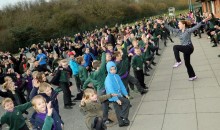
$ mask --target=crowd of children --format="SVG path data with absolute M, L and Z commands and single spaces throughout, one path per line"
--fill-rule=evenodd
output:
M 57 96 L 61 91 L 63 94 L 64 109 L 73 109 L 76 101 L 80 100 L 80 108 L 87 113 L 85 122 L 88 129 L 94 130 L 103 130 L 107 129 L 106 125 L 113 122 L 108 118 L 109 104 L 112 103 L 117 117 L 119 127 L 127 126 L 131 123 L 128 118 L 130 106 L 131 90 L 137 90 L 142 96 L 149 91 L 145 81 L 145 76 L 149 76 L 149 72 L 156 63 L 154 62 L 155 56 L 160 56 L 159 52 L 160 39 L 167 47 L 167 37 L 172 41 L 169 30 L 164 27 L 164 25 L 159 23 L 156 19 L 150 18 L 137 22 L 133 25 L 126 25 L 116 26 L 112 29 L 107 27 L 89 32 L 80 33 L 76 34 L 74 38 L 67 37 L 52 39 L 42 44 L 34 44 L 29 48 L 22 48 L 18 56 L 14 56 L 8 52 L 0 52 L 0 84 L 2 84 L 2 90 L 0 90 L 0 96 L 4 98 L 1 103 L 6 112 L 1 118 L 0 123 L 9 125 L 9 130 L 24 130 L 29 129 L 25 123 L 25 119 L 22 114 L 29 114 L 27 109 L 33 106 L 34 112 L 31 116 L 30 121 L 32 128 L 39 130 L 62 130 L 64 127 L 64 123 L 61 119 L 62 115 L 59 110 L 60 106 Z M 178 19 L 169 19 L 168 22 L 170 26 L 177 28 Z M 77 90 L 77 94 L 74 100 L 70 87 L 75 86 Z M 219 32 L 219 28 L 216 27 L 217 33 Z M 129 71 L 133 70 L 134 75 Z M 47 77 L 52 77 L 51 81 Z M 72 76 L 75 81 L 71 81 Z M 27 55 L 28 51 L 31 54 Z M 210 33 L 212 37 L 213 32 Z M 183 18 L 182 14 L 180 17 Z

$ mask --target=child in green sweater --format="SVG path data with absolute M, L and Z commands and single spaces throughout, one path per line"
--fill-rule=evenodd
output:
M 25 121 L 25 119 L 22 114 L 25 112 L 27 112 L 25 111 L 33 105 L 29 102 L 27 102 L 27 103 L 16 106 L 14 106 L 14 104 L 11 98 L 6 98 L 2 101 L 2 105 L 3 107 L 6 111 L 2 117 L 1 118 L 1 125 L 7 123 L 5 124 L 9 125 L 9 130 L 29 130 L 29 129 L 26 124 Z
M 89 77 L 85 82 L 83 86 L 83 89 L 85 89 L 87 88 L 89 83 L 92 83 L 94 88 L 97 92 L 98 95 L 101 96 L 106 94 L 105 86 L 104 83 L 106 75 L 106 62 L 111 60 L 111 55 L 108 53 L 103 52 L 102 55 L 101 61 L 94 60 L 92 63 L 93 69 L 95 69 L 95 70 Z M 109 101 L 107 100 L 102 102 L 103 114 L 103 120 L 105 124 L 109 124 L 113 122 L 109 118 L 108 120 L 108 115 Z
M 84 83 L 88 77 L 88 73 L 87 69 L 83 66 L 85 62 L 84 58 L 81 56 L 80 56 L 76 58 L 77 63 L 79 64 L 78 68 L 79 72 L 79 77 L 81 81 L 81 84 L 85 84 Z
M 145 60 L 144 55 L 142 55 L 142 53 L 139 47 L 135 47 L 135 48 L 134 50 L 136 55 L 134 56 L 133 57 L 131 63 L 132 69 L 133 67 L 134 74 L 136 78 L 140 83 L 140 84 L 144 89 L 148 89 L 148 88 L 144 82 L 144 78 L 143 67 L 144 62 L 146 62 L 146 58 Z

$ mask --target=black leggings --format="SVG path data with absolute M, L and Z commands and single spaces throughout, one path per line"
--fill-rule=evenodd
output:
M 94 122 L 93 129 L 98 130 L 105 130 L 105 126 L 103 122 L 103 119 L 100 117 L 96 117 L 94 120 Z
M 178 62 L 182 62 L 181 61 L 180 57 L 179 52 L 182 52 L 184 55 L 185 66 L 186 66 L 189 77 L 189 78 L 194 77 L 195 77 L 195 73 L 192 66 L 190 62 L 190 55 L 193 53 L 194 49 L 193 45 L 191 44 L 189 45 L 184 45 L 186 46 L 180 45 L 174 45 L 173 48 L 174 53 L 176 61 Z

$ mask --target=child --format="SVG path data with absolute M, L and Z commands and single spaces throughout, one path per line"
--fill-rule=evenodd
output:
M 85 61 L 82 56 L 78 56 L 80 57 L 76 57 L 78 58 L 76 59 L 78 64 L 80 65 L 78 66 L 79 72 L 79 77 L 81 81 L 81 84 L 85 84 L 84 83 L 88 77 L 88 73 L 87 69 L 83 66 L 85 63 Z
M 7 76 L 6 78 L 5 76 L 5 79 L 9 79 L 8 81 L 6 80 L 6 81 L 2 86 L 2 88 L 6 91 L 0 91 L 0 96 L 5 97 L 5 98 L 8 97 L 12 99 L 15 105 L 19 105 L 27 102 L 26 101 L 26 100 L 24 96 L 23 97 L 23 93 L 17 90 L 15 84 L 14 86 L 14 81 L 13 83 L 11 78 Z
M 149 88 L 145 85 L 144 80 L 143 65 L 145 61 L 146 63 L 146 61 L 141 53 L 141 51 L 139 47 L 135 47 L 135 51 L 134 49 L 136 55 L 132 58 L 132 60 L 131 65 L 133 69 L 135 77 L 137 78 L 140 83 L 140 84 L 144 89 L 148 89 Z
M 68 66 L 68 61 L 64 59 L 60 61 L 61 67 L 58 68 L 58 70 L 55 75 L 51 81 L 52 84 L 59 85 L 63 92 L 64 108 L 67 109 L 72 109 L 73 104 L 74 105 L 76 105 L 71 102 L 71 92 L 69 88 L 70 84 L 70 80 L 71 72 L 72 72 L 70 68 Z
M 101 96 L 106 94 L 106 92 L 104 84 L 105 79 L 106 75 L 106 66 L 105 68 L 106 64 L 107 58 L 105 53 L 103 51 L 101 61 L 96 61 L 98 60 L 93 61 L 92 65 L 95 70 L 89 77 L 85 82 L 83 86 L 83 89 L 86 89 L 87 88 L 89 83 L 92 83 L 93 84 L 93 88 L 97 91 L 98 95 Z M 113 122 L 109 118 L 108 120 L 108 115 L 109 101 L 107 100 L 103 102 L 102 101 L 103 115 L 103 120 L 105 124 L 109 124 Z M 109 55 L 110 57 L 110 54 Z
M 121 79 L 125 86 L 128 93 L 129 95 L 129 91 L 128 82 L 132 82 L 131 83 L 136 85 L 137 88 L 141 95 L 145 94 L 146 93 L 148 92 L 142 88 L 138 80 L 134 77 L 129 74 L 129 64 L 127 55 L 126 54 L 128 53 L 124 53 L 122 54 L 121 52 L 117 51 L 116 50 L 115 54 L 114 54 L 116 58 L 115 63 L 117 67 L 117 73 L 121 78 Z
M 117 74 L 116 73 L 117 69 L 115 63 L 111 61 L 109 62 L 108 62 L 106 66 L 108 73 L 108 74 L 105 80 L 105 84 L 106 94 L 112 94 L 114 93 L 118 95 L 118 96 L 113 97 L 108 100 L 111 101 L 112 101 L 119 124 L 119 127 L 127 126 L 131 123 L 130 122 L 128 119 L 129 111 L 130 107 L 130 103 L 128 94 L 124 85 L 119 75 Z M 125 96 L 126 98 L 123 97 Z
M 90 54 L 90 49 L 88 48 L 85 49 L 84 60 L 85 60 L 84 67 L 86 67 L 87 71 L 89 71 L 90 73 L 92 65 L 92 61 L 96 59 L 95 58 L 93 54 L 91 52 Z
M 33 129 L 40 130 L 42 130 L 42 128 L 44 124 L 45 119 L 48 112 L 47 108 L 46 107 L 46 101 L 44 97 L 40 95 L 35 96 L 32 100 L 32 103 L 33 107 L 35 110 L 35 111 L 32 116 L 30 120 L 31 123 L 33 127 Z M 54 109 L 52 113 L 52 117 L 54 121 L 54 122 L 53 126 L 51 130 L 62 130 L 63 128 L 63 124 L 64 124 L 60 117 Z
M 27 69 L 25 73 L 24 72 L 23 77 L 25 81 L 25 88 L 27 92 L 27 97 L 26 98 L 28 102 L 29 100 L 29 96 L 31 91 L 33 87 L 32 81 L 33 79 L 33 77 L 32 77 L 30 69 Z
M 87 128 L 93 130 L 93 129 L 98 130 L 105 130 L 106 128 L 106 127 L 103 121 L 102 114 L 102 107 L 101 102 L 102 102 L 114 96 L 118 96 L 114 94 L 111 94 L 105 95 L 98 97 L 94 89 L 88 88 L 84 90 L 84 94 L 82 99 L 81 101 L 81 105 L 80 105 L 82 109 L 86 112 L 87 112 L 86 119 L 85 117 L 85 122 L 87 126 Z
M 59 105 L 57 97 L 59 93 L 59 91 L 56 91 L 59 89 L 53 90 L 53 89 L 51 85 L 45 82 L 41 83 L 39 83 L 36 79 L 32 81 L 34 82 L 33 83 L 34 87 L 31 92 L 30 97 L 31 100 L 34 96 L 39 95 L 43 96 L 46 100 L 47 103 L 51 102 L 52 103 L 52 107 L 55 109 L 58 114 L 59 114 Z
M 7 123 L 5 124 L 9 125 L 9 130 L 29 130 L 29 129 L 26 124 L 25 121 L 25 119 L 22 114 L 25 112 L 26 112 L 26 110 L 32 106 L 30 102 L 27 102 L 27 103 L 16 106 L 14 106 L 14 104 L 11 98 L 6 98 L 2 101 L 2 105 L 3 107 L 6 111 L 3 116 L 2 116 L 0 121 L 1 125 Z
M 59 65 L 58 60 L 59 62 L 58 56 L 59 55 L 55 53 L 53 57 L 52 68 L 51 67 L 52 71 L 53 73 L 55 70 Z
M 70 58 L 69 64 L 73 74 L 73 78 L 74 77 L 78 92 L 81 92 L 81 85 L 82 85 L 80 81 L 79 75 L 79 71 L 78 67 L 79 65 L 76 61 L 74 56 L 75 54 L 75 52 L 71 52 L 73 51 L 69 52 L 68 54 Z

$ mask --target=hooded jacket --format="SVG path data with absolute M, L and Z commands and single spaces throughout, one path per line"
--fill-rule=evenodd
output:
M 78 66 L 80 65 L 74 60 L 72 58 L 69 62 L 70 67 L 72 70 L 73 75 L 78 75 L 79 71 Z
M 113 97 L 108 100 L 110 101 L 114 101 L 115 103 L 118 99 L 119 101 L 118 97 L 127 96 L 128 94 L 126 89 L 119 75 L 117 74 L 112 74 L 110 71 L 111 67 L 115 67 L 117 71 L 117 69 L 116 64 L 113 62 L 111 61 L 107 63 L 106 68 L 108 72 L 108 74 L 105 80 L 105 84 L 106 94 L 118 94 L 118 96 Z

